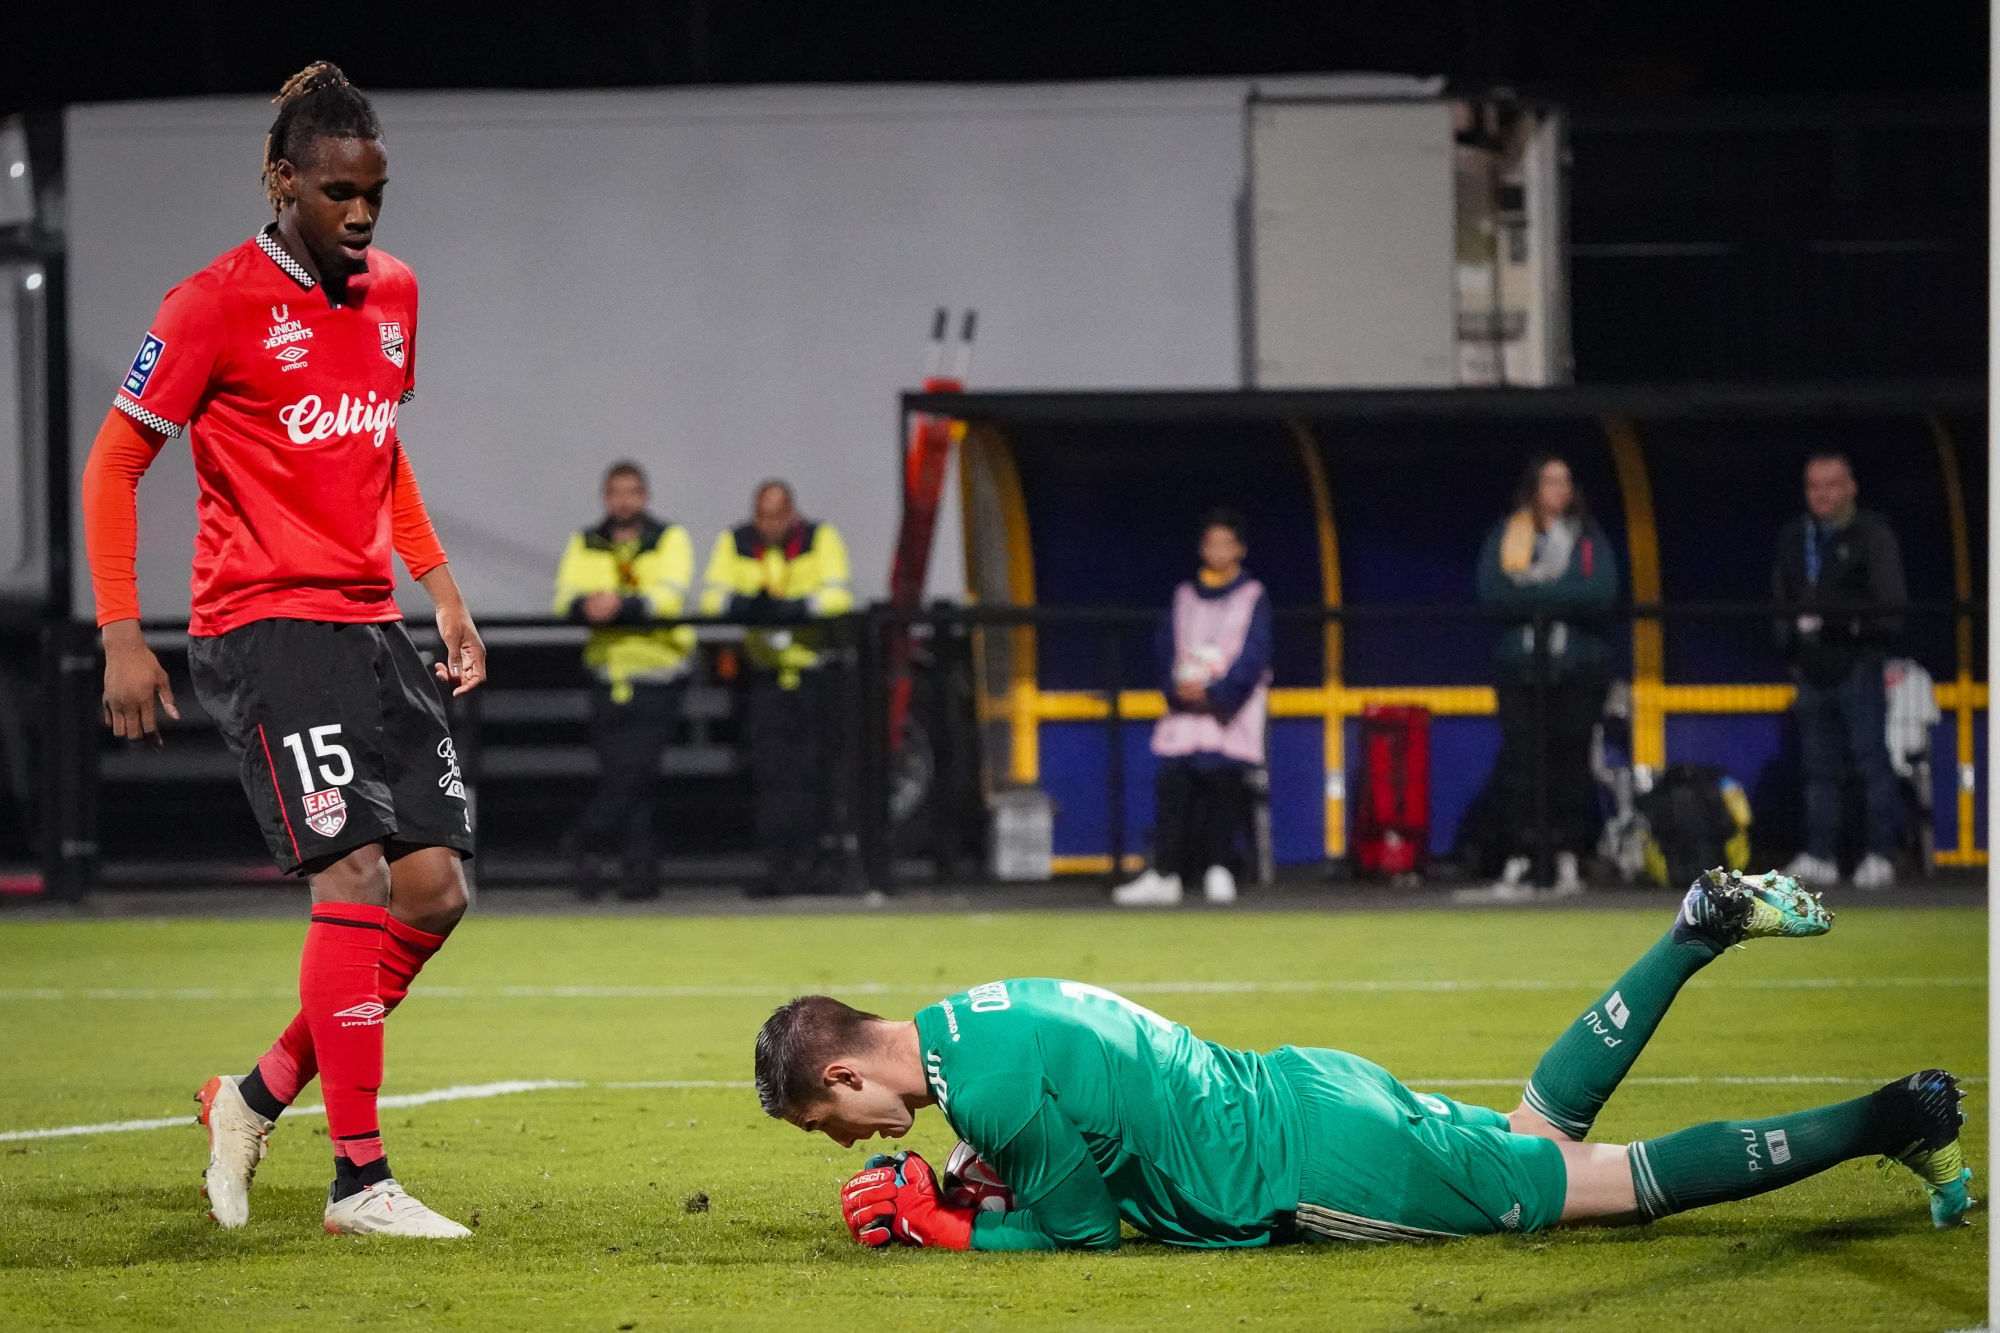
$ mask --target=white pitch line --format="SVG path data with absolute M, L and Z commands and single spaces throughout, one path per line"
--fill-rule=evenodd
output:
M 378 1098 L 378 1108 L 397 1109 L 453 1101 L 486 1098 L 531 1091 L 580 1088 L 587 1084 L 571 1080 L 512 1080 L 482 1084 L 450 1086 L 418 1093 L 386 1095 Z M 10 1141 L 156 1129 L 193 1124 L 195 1120 L 191 1113 L 180 1116 L 0 1132 L 0 1141 Z M 293 1116 L 325 1114 L 323 1103 L 292 1107 L 286 1114 Z
M 619 1081 L 603 1082 L 593 1086 L 616 1090 L 671 1089 L 750 1089 L 756 1085 L 751 1080 L 645 1080 L 641 1081 Z
M 455 999 L 510 998 L 533 999 L 727 999 L 788 998 L 801 994 L 874 995 L 899 994 L 946 995 L 959 988 L 936 983 L 886 982 L 829 983 L 809 982 L 789 985 L 593 985 L 418 986 L 412 998 Z M 1106 988 L 1126 995 L 1203 995 L 1536 992 L 1599 990 L 1604 979 L 1587 980 L 1525 979 L 1369 979 L 1136 981 L 1107 983 Z M 296 999 L 296 989 L 155 988 L 0 988 L 0 1001 L 190 1001 Z M 1967 989 L 1986 986 L 1986 977 L 1941 976 L 1937 977 L 1823 977 L 1693 981 L 1695 990 Z
M 451 1086 L 419 1093 L 382 1096 L 377 1105 L 386 1110 L 539 1091 L 596 1088 L 611 1090 L 747 1090 L 755 1085 L 747 1080 L 664 1080 L 589 1082 L 574 1080 L 512 1080 L 480 1084 Z M 1638 1076 L 1625 1078 L 1620 1086 L 1763 1086 L 1826 1085 L 1881 1086 L 1891 1080 L 1885 1077 L 1773 1075 L 1769 1076 Z M 0 1132 L 0 1142 L 153 1130 L 194 1124 L 192 1115 L 177 1116 Z M 1416 1090 L 1525 1085 L 1525 1075 L 1506 1078 L 1442 1078 L 1405 1080 L 1405 1085 Z M 290 1107 L 287 1116 L 324 1115 L 323 1104 Z M 1986 1076 L 1960 1077 L 1960 1084 L 1985 1084 Z

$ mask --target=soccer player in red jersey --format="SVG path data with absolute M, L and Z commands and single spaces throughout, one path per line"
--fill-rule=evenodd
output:
M 200 491 L 188 651 L 195 692 L 226 738 L 274 859 L 310 882 L 313 909 L 300 963 L 300 1012 L 248 1075 L 211 1078 L 198 1096 L 211 1147 L 204 1185 L 213 1218 L 227 1228 L 248 1222 L 248 1190 L 277 1117 L 318 1074 L 336 1158 L 324 1221 L 328 1232 L 454 1237 L 470 1233 L 407 1195 L 390 1175 L 376 1112 L 383 1067 L 383 1021 L 465 912 L 473 827 L 440 694 L 403 628 L 394 594 L 393 553 L 432 597 L 445 654 L 435 676 L 462 695 L 485 678 L 485 651 L 427 515 L 396 422 L 414 392 L 418 286 L 409 268 L 371 245 L 387 179 L 382 129 L 366 98 L 330 63 L 310 66 L 284 85 L 265 151 L 264 180 L 277 220 L 168 292 L 95 442 L 82 480 L 85 531 L 106 659 L 104 715 L 117 737 L 158 744 L 155 705 L 177 718 L 169 679 L 141 635 L 135 573 L 137 481 L 168 438 L 189 431 Z

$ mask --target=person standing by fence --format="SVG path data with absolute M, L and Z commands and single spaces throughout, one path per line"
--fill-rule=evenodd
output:
M 1208 902 L 1235 902 L 1239 846 L 1249 827 L 1250 773 L 1265 762 L 1265 734 L 1272 650 L 1272 613 L 1268 591 L 1245 571 L 1245 522 L 1237 511 L 1218 508 L 1204 520 L 1200 544 L 1201 567 L 1195 580 L 1177 586 L 1171 616 L 1163 621 L 1155 643 L 1158 672 L 1169 710 L 1155 727 L 1151 749 L 1159 759 L 1154 864 L 1134 880 L 1113 890 L 1113 902 L 1120 906 L 1165 906 L 1180 902 L 1186 885 L 1199 881 Z
M 587 901 L 595 898 L 614 871 L 612 849 L 623 852 L 624 870 L 619 895 L 632 900 L 658 896 L 653 807 L 661 755 L 680 717 L 695 638 L 693 628 L 657 623 L 684 614 L 693 576 L 693 548 L 685 527 L 661 521 L 648 512 L 649 492 L 646 473 L 636 462 L 622 460 L 609 467 L 603 481 L 604 519 L 571 535 L 557 569 L 554 614 L 593 626 L 583 657 L 594 678 L 591 696 L 592 740 L 600 770 L 599 787 L 564 840 L 575 861 L 577 895 Z
M 1855 887 L 1870 891 L 1892 886 L 1902 803 L 1886 744 L 1886 705 L 1883 668 L 1888 648 L 1901 631 L 1907 588 L 1896 536 L 1882 515 L 1856 507 L 1858 488 L 1848 458 L 1831 452 L 1813 456 L 1804 472 L 1807 513 L 1789 522 L 1778 539 L 1773 578 L 1777 636 L 1797 687 L 1795 707 L 1804 773 L 1806 846 L 1785 872 L 1813 888 L 1837 883 L 1842 771 L 1850 760 L 1859 771 L 1865 791 L 1865 852 L 1852 875 Z
M 1482 549 L 1476 579 L 1479 600 L 1508 618 L 1496 644 L 1496 700 L 1503 741 L 1495 769 L 1500 835 L 1508 851 L 1503 870 L 1490 895 L 1501 900 L 1532 895 L 1529 882 L 1542 806 L 1554 855 L 1557 893 L 1582 891 L 1578 857 L 1593 845 L 1599 823 L 1589 761 L 1592 730 L 1601 713 L 1608 684 L 1610 650 L 1601 619 L 1617 596 L 1618 570 L 1612 548 L 1563 459 L 1542 454 L 1529 460 L 1516 489 L 1514 510 L 1493 527 Z
M 756 839 L 765 861 L 762 877 L 749 889 L 752 897 L 776 896 L 800 890 L 837 892 L 844 853 L 831 855 L 822 843 L 831 823 L 832 772 L 839 755 L 832 723 L 836 695 L 825 670 L 823 632 L 803 621 L 844 616 L 853 606 L 848 553 L 834 526 L 800 516 L 790 484 L 773 478 L 756 488 L 751 521 L 718 535 L 705 575 L 701 606 L 705 614 L 741 620 L 748 626 L 743 650 L 752 671 L 746 727 L 754 786 Z

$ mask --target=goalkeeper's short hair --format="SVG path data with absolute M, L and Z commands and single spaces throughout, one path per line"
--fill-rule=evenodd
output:
M 859 1053 L 874 1043 L 867 1025 L 882 1021 L 880 1017 L 821 994 L 798 997 L 779 1007 L 760 1029 L 755 1046 L 755 1081 L 762 1108 L 770 1116 L 785 1120 L 822 1096 L 821 1078 L 827 1065 L 842 1057 Z

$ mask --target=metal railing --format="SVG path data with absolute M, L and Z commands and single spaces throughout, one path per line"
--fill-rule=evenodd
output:
M 1010 607 L 937 604 L 913 610 L 876 605 L 836 619 L 808 622 L 824 636 L 823 669 L 832 679 L 829 845 L 870 884 L 978 880 L 986 873 L 987 798 L 1005 786 L 1040 782 L 1042 730 L 1052 724 L 1102 727 L 1103 850 L 1067 863 L 1117 876 L 1143 844 L 1127 820 L 1128 729 L 1165 711 L 1150 658 L 1160 608 Z M 1492 641 L 1503 624 L 1529 625 L 1535 650 L 1525 677 L 1535 703 L 1534 812 L 1520 840 L 1545 878 L 1554 849 L 1547 745 L 1551 639 L 1560 616 L 1527 620 L 1465 605 L 1281 608 L 1275 611 L 1278 673 L 1270 704 L 1274 723 L 1318 720 L 1325 738 L 1323 857 L 1337 864 L 1347 853 L 1346 726 L 1370 703 L 1416 703 L 1447 719 L 1494 712 Z M 1663 764 L 1667 719 L 1692 714 L 1781 713 L 1791 702 L 1785 663 L 1775 646 L 1768 603 L 1622 605 L 1587 618 L 1613 648 L 1610 675 L 1630 681 L 1632 763 Z M 581 667 L 552 665 L 581 645 L 589 627 L 538 617 L 494 617 L 482 623 L 495 669 L 487 687 L 452 703 L 453 725 L 470 790 L 492 783 L 590 776 L 582 738 Z M 80 897 L 99 877 L 99 797 L 105 783 L 233 778 L 234 767 L 174 758 L 183 737 L 170 731 L 168 755 L 124 755 L 99 726 L 100 656 L 90 627 L 61 624 L 48 630 L 50 780 L 43 804 L 45 886 L 54 897 Z M 1903 609 L 1904 637 L 1936 680 L 1936 697 L 1950 730 L 1958 835 L 1938 862 L 1969 865 L 1984 857 L 1972 844 L 1977 715 L 1985 710 L 1984 602 L 1917 602 Z M 691 747 L 662 767 L 669 779 L 738 778 L 731 686 L 705 665 L 704 683 L 691 694 Z M 733 649 L 748 627 L 722 618 L 684 618 L 699 633 L 704 664 Z M 570 738 L 537 746 L 489 743 L 494 732 L 531 720 Z M 1736 680 L 1686 679 L 1674 650 L 1684 659 L 1724 661 L 1741 673 Z M 509 663 L 542 650 L 540 684 L 509 684 Z M 180 641 L 182 626 L 151 625 L 148 634 L 164 649 Z M 908 662 L 917 679 L 891 679 L 890 664 Z M 434 642 L 426 622 L 411 622 L 414 637 Z M 1391 668 L 1414 661 L 1423 668 L 1398 679 Z

